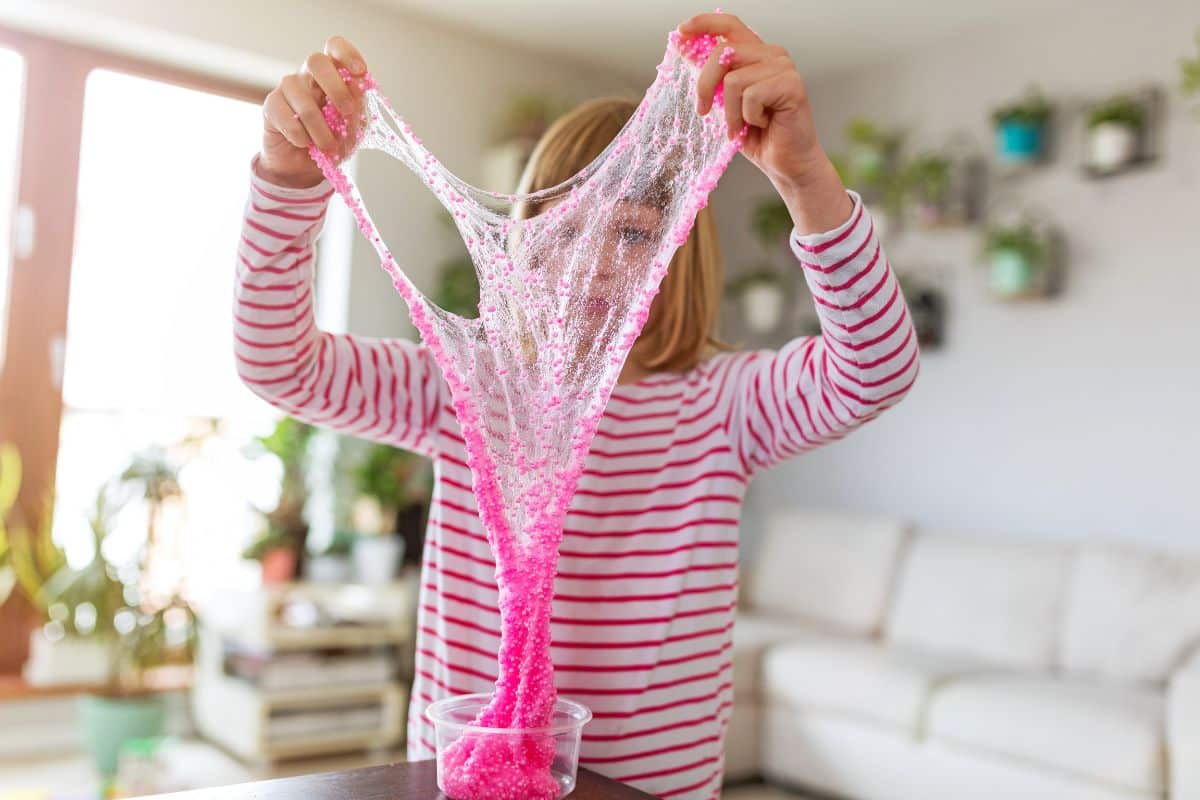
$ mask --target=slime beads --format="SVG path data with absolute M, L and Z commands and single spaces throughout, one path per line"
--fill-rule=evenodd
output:
M 495 560 L 501 620 L 498 679 L 492 699 L 476 721 L 477 726 L 529 730 L 530 735 L 496 742 L 468 734 L 441 755 L 446 791 L 456 800 L 553 800 L 562 789 L 551 773 L 554 741 L 531 731 L 547 724 L 555 699 L 550 624 L 558 550 L 564 520 L 594 434 L 627 354 L 639 335 L 674 251 L 685 242 L 697 215 L 746 135 L 728 140 L 720 99 L 704 118 L 695 112 L 698 69 L 721 41 L 711 36 L 685 38 L 673 31 L 655 79 L 627 125 L 597 159 L 562 185 L 524 196 L 489 193 L 462 182 L 429 153 L 369 77 L 362 80 L 366 116 L 356 128 L 357 147 L 381 150 L 406 164 L 449 211 L 474 261 L 480 285 L 479 318 L 468 319 L 443 311 L 420 293 L 401 269 L 370 217 L 359 192 L 340 163 L 313 148 L 311 154 L 346 202 L 380 258 L 447 383 L 469 456 L 473 488 Z M 323 112 L 344 136 L 351 128 L 328 102 Z

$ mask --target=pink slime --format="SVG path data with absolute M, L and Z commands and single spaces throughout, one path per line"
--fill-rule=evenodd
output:
M 377 246 L 383 266 L 410 310 L 412 320 L 439 366 L 451 391 L 453 406 L 465 440 L 480 512 L 495 559 L 501 621 L 498 680 L 491 701 L 474 722 L 474 727 L 528 730 L 528 735 L 498 736 L 468 733 L 442 753 L 443 783 L 448 794 L 456 800 L 555 800 L 563 790 L 550 770 L 555 754 L 555 739 L 536 730 L 548 726 L 555 701 L 550 621 L 558 550 L 564 514 L 572 498 L 593 437 L 603 413 L 603 407 L 579 420 L 568 467 L 547 477 L 545 511 L 537 516 L 530 534 L 531 546 L 525 553 L 516 552 L 505 516 L 498 472 L 481 433 L 480 412 L 469 383 L 454 369 L 427 307 L 403 276 L 390 252 L 381 246 L 380 236 L 336 160 L 313 146 L 308 151 L 352 211 L 363 234 Z M 669 236 L 676 246 L 682 245 L 722 173 L 743 143 L 748 129 L 744 125 L 739 135 L 725 145 L 716 161 L 693 181 L 683 215 Z M 665 260 L 653 263 L 652 289 L 643 292 L 627 317 L 620 345 L 628 348 L 640 332 L 668 265 Z M 702 66 L 721 40 L 713 36 L 684 37 L 675 30 L 670 35 L 670 44 L 696 67 Z M 349 125 L 328 99 L 322 109 L 331 129 L 340 136 L 347 135 Z M 342 69 L 343 79 L 356 82 L 361 92 L 377 88 L 371 75 L 356 77 Z M 723 110 L 721 87 L 717 88 L 713 108 Z M 556 398 L 547 398 L 542 411 L 554 411 Z M 667 68 L 670 50 L 658 69 L 660 81 Z M 490 309 L 480 308 L 481 319 Z

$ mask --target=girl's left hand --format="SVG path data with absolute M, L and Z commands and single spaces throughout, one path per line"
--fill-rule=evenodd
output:
M 746 124 L 750 126 L 741 152 L 767 175 L 789 206 L 798 227 L 820 227 L 831 218 L 836 226 L 849 203 L 839 180 L 819 142 L 803 80 L 784 47 L 766 43 L 736 16 L 725 13 L 706 13 L 692 17 L 678 27 L 683 36 L 713 35 L 723 37 L 701 70 L 698 85 L 697 111 L 702 115 L 711 111 L 717 86 L 723 84 L 725 116 L 730 139 Z M 824 196 L 818 207 L 820 220 L 804 219 L 812 217 L 811 204 L 803 196 Z

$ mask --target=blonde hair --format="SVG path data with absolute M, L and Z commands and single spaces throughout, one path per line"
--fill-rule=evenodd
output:
M 706 206 L 699 214 L 685 244 L 675 252 L 643 330 L 629 357 L 642 369 L 652 372 L 685 372 L 693 368 L 714 350 L 726 347 L 714 335 L 720 304 L 723 279 L 722 258 L 712 212 Z M 537 143 L 521 178 L 518 193 L 527 194 L 555 186 L 572 177 L 599 156 L 636 111 L 636 102 L 618 97 L 606 97 L 585 102 L 555 121 Z M 540 209 L 525 209 L 525 214 L 536 214 Z

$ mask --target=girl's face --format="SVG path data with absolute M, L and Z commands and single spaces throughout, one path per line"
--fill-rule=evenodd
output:
M 615 304 L 628 303 L 638 275 L 646 269 L 655 252 L 662 215 L 658 209 L 624 200 L 616 206 L 611 224 L 599 231 L 593 230 L 581 211 L 564 217 L 552 231 L 553 244 L 539 261 L 539 266 L 548 270 L 547 286 L 556 286 L 564 277 L 571 282 L 570 292 L 583 295 L 583 307 L 602 319 Z M 575 251 L 581 247 L 586 248 L 582 257 Z M 590 236 L 593 241 L 583 242 L 583 236 Z M 572 268 L 575 274 L 567 275 L 566 271 Z M 588 263 L 583 259 L 595 259 L 595 263 Z

